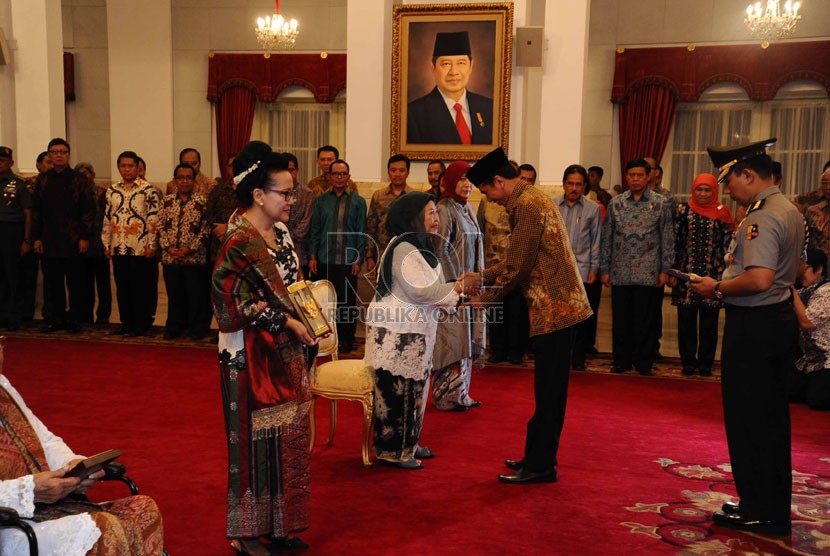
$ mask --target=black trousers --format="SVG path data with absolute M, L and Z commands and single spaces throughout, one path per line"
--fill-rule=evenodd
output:
M 654 354 L 660 353 L 660 341 L 662 337 L 663 317 L 662 307 L 664 299 L 664 288 L 662 287 L 654 288 L 655 300 L 653 310 L 655 311 L 653 325 L 652 336 L 654 345 L 653 350 Z
M 23 319 L 20 313 L 21 303 L 21 255 L 20 251 L 24 236 L 24 222 L 0 222 L 0 319 L 3 323 L 16 325 Z
M 677 307 L 678 321 L 678 345 L 683 368 L 698 368 L 702 370 L 711 370 L 715 357 L 717 345 L 718 321 L 720 309 L 701 306 L 678 306 Z
M 210 261 L 205 265 L 199 266 L 202 270 L 202 296 L 200 316 L 199 315 L 200 323 L 199 329 L 206 333 L 210 331 L 213 317 L 213 308 L 211 295 L 212 287 L 212 277 L 215 261 Z
M 82 323 L 93 323 L 93 314 L 99 321 L 108 322 L 112 308 L 112 295 L 110 281 L 110 260 L 104 256 L 83 256 L 82 261 L 82 282 L 83 286 L 82 293 L 82 305 L 79 311 L 79 317 Z M 98 300 L 97 310 L 94 311 L 95 307 L 96 291 Z
M 628 369 L 633 364 L 638 371 L 642 372 L 652 369 L 655 341 L 654 337 L 657 296 L 655 290 L 662 292 L 662 288 L 635 285 L 633 286 L 612 286 L 612 348 L 614 365 Z
M 32 251 L 21 258 L 20 273 L 20 290 L 18 312 L 22 322 L 33 320 L 35 312 L 37 284 L 38 280 L 38 270 L 41 263 L 41 256 Z M 44 307 L 42 311 L 43 318 L 48 320 L 49 310 L 45 304 L 46 296 L 44 291 Z
M 163 274 L 168 300 L 168 317 L 166 323 L 167 331 L 177 335 L 186 332 L 190 335 L 200 337 L 207 333 L 204 316 L 204 301 L 206 285 L 204 265 L 163 265 Z
M 575 326 L 574 346 L 572 355 L 573 363 L 578 364 L 584 364 L 587 351 L 595 346 L 598 314 L 602 290 L 602 283 L 598 280 L 593 284 L 583 283 L 588 299 L 589 303 L 593 311 L 593 315 L 584 321 Z
M 350 344 L 354 342 L 356 325 L 358 319 L 356 302 L 357 292 L 357 277 L 351 274 L 351 265 L 326 265 L 318 263 L 318 274 L 312 279 L 325 279 L 330 281 L 333 285 L 337 294 L 337 332 L 339 341 Z
M 722 388 L 725 425 L 733 475 L 740 500 L 741 513 L 745 518 L 782 521 L 790 519 L 790 511 L 792 484 L 790 415 L 787 394 L 787 376 L 792 365 L 791 356 L 798 333 L 797 320 L 790 301 L 776 304 L 749 308 L 727 305 L 722 354 Z
M 51 314 L 48 320 L 53 323 L 60 325 L 71 324 L 76 324 L 80 322 L 78 312 L 83 305 L 83 257 L 79 255 L 68 257 L 43 257 L 45 287 L 44 287 L 45 299 L 47 296 L 51 310 Z M 67 311 L 67 290 L 68 292 L 69 309 Z
M 573 326 L 558 331 L 532 337 L 534 353 L 534 388 L 535 408 L 534 413 L 527 425 L 527 432 L 523 462 L 523 468 L 528 471 L 542 471 L 557 465 L 557 455 L 565 414 L 574 330 Z
M 121 321 L 124 326 L 133 331 L 144 332 L 152 325 L 152 298 L 154 290 L 152 283 L 155 267 L 157 263 L 155 258 L 149 259 L 143 256 L 114 255 L 112 258 L 113 270 L 116 286 L 116 295 Z
M 516 288 L 506 295 L 500 305 L 496 305 L 489 310 L 489 336 L 491 355 L 499 358 L 523 356 L 529 337 L 529 318 L 526 301 L 520 289 Z

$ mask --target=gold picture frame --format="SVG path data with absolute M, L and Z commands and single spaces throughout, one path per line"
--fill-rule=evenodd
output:
M 295 310 L 312 338 L 316 338 L 324 336 L 332 332 L 332 329 L 325 315 L 325 311 L 319 305 L 310 288 L 311 281 L 299 281 L 288 286 L 288 292 Z
M 508 148 L 512 55 L 513 3 L 481 4 L 395 5 L 393 12 L 391 154 L 404 154 L 415 160 L 477 160 L 496 147 Z M 448 98 L 439 87 L 439 77 L 432 59 L 437 33 L 455 33 L 466 32 L 471 53 L 470 70 L 462 79 L 469 108 L 467 116 L 472 137 L 470 144 L 463 144 L 455 127 Z

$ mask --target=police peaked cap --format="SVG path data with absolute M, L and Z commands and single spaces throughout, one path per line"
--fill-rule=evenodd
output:
M 766 149 L 777 142 L 777 138 L 772 138 L 761 141 L 737 146 L 708 147 L 707 151 L 715 167 L 719 170 L 718 183 L 723 183 L 731 168 L 736 164 L 761 156 L 766 155 Z

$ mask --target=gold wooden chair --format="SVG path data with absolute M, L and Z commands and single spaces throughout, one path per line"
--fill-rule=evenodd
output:
M 372 417 L 374 398 L 374 375 L 371 368 L 364 366 L 362 359 L 338 360 L 338 341 L 334 316 L 336 311 L 336 292 L 330 281 L 320 279 L 311 285 L 312 292 L 321 307 L 325 310 L 333 331 L 329 338 L 322 340 L 318 347 L 318 357 L 331 356 L 332 360 L 318 365 L 316 361 L 312 370 L 311 379 L 312 402 L 310 410 L 310 451 L 314 447 L 316 436 L 316 420 L 315 413 L 317 396 L 330 399 L 331 415 L 330 431 L 327 444 L 332 445 L 335 435 L 337 412 L 337 400 L 359 401 L 363 407 L 362 454 L 364 466 L 372 466 L 369 453 L 372 429 Z

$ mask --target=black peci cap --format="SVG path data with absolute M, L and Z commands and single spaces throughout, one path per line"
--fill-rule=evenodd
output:
M 498 147 L 487 154 L 478 161 L 467 171 L 466 175 L 467 179 L 477 187 L 494 176 L 498 170 L 509 164 L 509 160 L 502 147 Z
M 0 146 L 0 158 L 7 158 L 12 159 L 13 157 L 13 152 L 11 148 L 3 146 Z
M 436 34 L 433 53 L 433 58 L 441 56 L 445 56 L 466 55 L 471 58 L 471 50 L 468 32 L 464 31 L 462 32 L 440 32 Z

